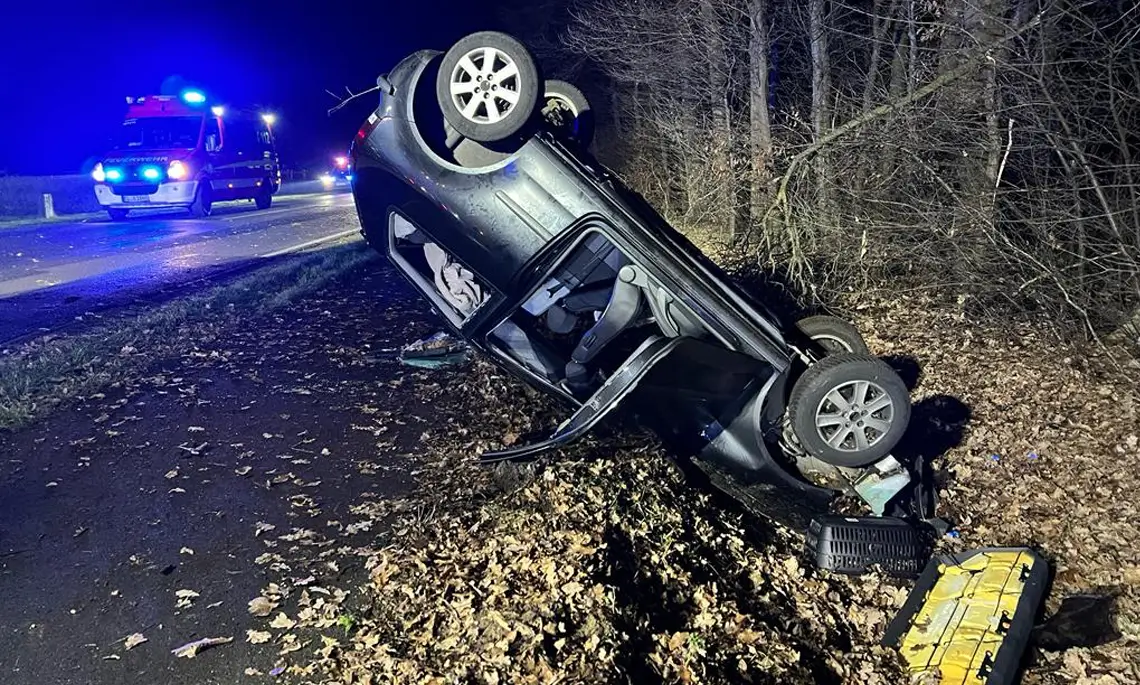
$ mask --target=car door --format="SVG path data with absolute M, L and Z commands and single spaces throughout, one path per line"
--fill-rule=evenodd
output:
M 674 415 L 691 427 L 691 438 L 709 440 L 722 422 L 730 421 L 773 373 L 772 367 L 762 361 L 695 338 L 654 336 L 647 339 L 633 352 L 623 365 L 546 440 L 502 450 L 485 452 L 480 458 L 483 463 L 528 458 L 568 444 L 582 437 L 622 405 L 636 404 L 630 409 L 657 412 L 657 407 L 669 407 L 658 418 Z M 699 378 L 691 372 L 699 368 L 702 372 Z

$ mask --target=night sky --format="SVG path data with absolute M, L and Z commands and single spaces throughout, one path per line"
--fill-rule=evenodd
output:
M 305 165 L 342 152 L 376 101 L 369 95 L 329 117 L 326 110 L 337 103 L 324 90 L 343 91 L 346 85 L 358 91 L 375 85 L 375 78 L 413 50 L 423 48 L 446 49 L 452 41 L 473 30 L 500 28 L 496 15 L 472 16 L 471 2 L 436 0 L 347 2 L 343 0 L 169 0 L 135 1 L 17 0 L 0 10 L 0 147 L 0 174 L 61 174 L 85 172 L 107 146 L 107 139 L 122 122 L 126 96 L 159 92 L 164 82 L 180 78 L 231 104 L 266 107 L 277 115 L 276 134 L 285 165 Z

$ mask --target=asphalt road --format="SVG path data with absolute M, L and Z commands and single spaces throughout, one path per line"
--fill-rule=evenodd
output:
M 367 608 L 355 604 L 369 575 L 357 547 L 389 544 L 385 527 L 366 525 L 353 532 L 353 506 L 408 494 L 413 487 L 427 432 L 458 422 L 461 409 L 439 388 L 447 376 L 401 366 L 393 350 L 436 329 L 438 321 L 379 255 L 291 305 L 288 311 L 263 316 L 220 337 L 194 337 L 201 354 L 155 359 L 135 377 L 81 399 L 29 426 L 0 434 L 0 685 L 223 685 L 282 682 L 271 675 L 273 668 L 310 662 L 319 642 L 311 632 L 303 633 L 304 649 L 282 652 L 284 631 L 249 613 L 247 604 L 273 582 L 289 588 L 277 611 L 297 618 L 302 588 L 350 591 L 349 616 Z M 191 659 L 175 657 L 170 650 L 196 639 L 234 638 Z M 273 642 L 251 645 L 247 630 L 271 631 Z M 137 631 L 148 642 L 128 650 L 123 640 Z M 340 627 L 324 632 L 344 638 Z
M 184 212 L 150 212 L 119 223 L 97 218 L 71 223 L 42 223 L 0 229 L 0 344 L 17 340 L 105 310 L 175 293 L 187 284 L 247 266 L 253 266 L 286 251 L 337 235 L 351 235 L 359 226 L 350 192 L 341 192 L 276 197 L 272 208 L 258 212 L 249 201 L 218 204 L 211 218 L 194 220 Z

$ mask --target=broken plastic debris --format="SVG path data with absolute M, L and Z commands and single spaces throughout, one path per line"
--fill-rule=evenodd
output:
M 458 339 L 445 332 L 439 332 L 431 336 L 416 341 L 402 348 L 399 357 L 401 363 L 408 366 L 433 369 L 456 367 L 464 364 L 470 359 L 470 348 L 466 342 Z

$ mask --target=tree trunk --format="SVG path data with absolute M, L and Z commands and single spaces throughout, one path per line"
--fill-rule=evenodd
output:
M 751 170 L 749 208 L 751 215 L 756 215 L 763 202 L 763 190 L 770 158 L 772 138 L 769 110 L 769 62 L 768 58 L 769 44 L 768 39 L 767 0 L 749 0 L 750 29 L 748 50 L 749 60 L 749 78 L 750 152 Z
M 830 125 L 830 113 L 829 102 L 831 95 L 830 63 L 828 45 L 828 35 L 825 23 L 825 0 L 809 0 L 809 24 L 812 70 L 812 106 L 811 117 L 814 141 L 818 143 L 828 132 Z M 830 168 L 828 151 L 821 149 L 815 160 L 815 173 L 817 185 L 818 210 L 820 215 L 819 225 L 826 229 L 831 226 L 832 204 L 830 188 Z
M 863 88 L 862 103 L 862 112 L 867 112 L 872 108 L 875 88 L 877 84 L 882 56 L 882 46 L 885 41 L 887 28 L 891 25 L 898 5 L 898 0 L 892 0 L 885 15 L 880 16 L 884 8 L 884 0 L 875 0 L 871 16 L 872 44 Z M 908 0 L 911 4 L 914 0 Z
M 715 203 L 712 214 L 725 217 L 725 227 L 730 241 L 735 240 L 740 227 L 736 227 L 737 215 L 735 205 L 738 195 L 737 186 L 741 181 L 734 172 L 731 158 L 733 149 L 733 135 L 730 109 L 728 104 L 729 92 L 729 67 L 725 41 L 720 20 L 712 0 L 701 0 L 700 9 L 702 28 L 698 35 L 703 36 L 707 57 L 707 82 L 709 103 L 712 115 L 711 142 L 712 165 L 717 177 L 725 180 L 724 186 L 712 195 Z

